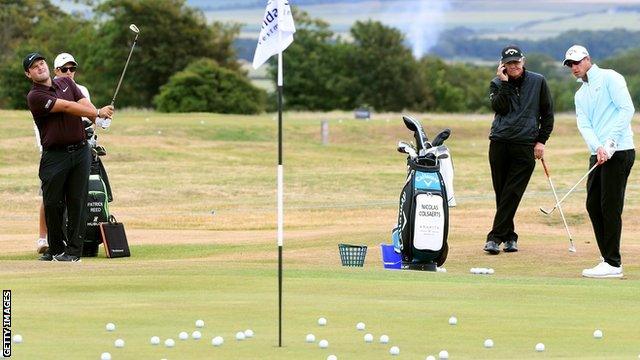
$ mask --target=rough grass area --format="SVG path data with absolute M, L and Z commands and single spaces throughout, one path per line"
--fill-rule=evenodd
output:
M 133 257 L 109 260 L 104 255 L 75 264 L 42 263 L 35 260 L 38 196 L 37 162 L 40 157 L 34 144 L 31 118 L 28 112 L 0 111 L 0 249 L 0 285 L 12 291 L 12 332 L 23 335 L 24 343 L 12 346 L 15 359 L 94 359 L 107 350 L 117 359 L 165 358 L 170 359 L 326 359 L 330 353 L 341 359 L 383 359 L 393 344 L 401 348 L 400 359 L 422 359 L 445 348 L 453 359 L 499 359 L 569 358 L 574 359 L 630 359 L 640 354 L 637 299 L 640 288 L 640 242 L 638 169 L 633 169 L 627 190 L 622 251 L 625 279 L 599 281 L 580 278 L 581 269 L 597 264 L 598 254 L 584 206 L 584 185 L 568 199 L 564 209 L 579 252 L 572 254 L 559 215 L 544 216 L 537 208 L 553 206 L 553 198 L 539 163 L 515 219 L 521 252 L 488 257 L 481 249 L 492 220 L 494 204 L 487 159 L 489 115 L 417 114 L 431 138 L 444 126 L 453 129 L 449 142 L 455 167 L 455 191 L 459 206 L 451 210 L 447 274 L 383 270 L 378 244 L 388 242 L 397 214 L 397 201 L 405 176 L 404 158 L 394 150 L 398 140 L 412 140 L 397 114 L 375 114 L 371 121 L 353 120 L 350 113 L 285 113 L 285 215 L 283 348 L 278 348 L 277 267 L 275 193 L 277 124 L 273 114 L 258 116 L 226 116 L 207 114 L 171 115 L 129 111 L 119 112 L 110 130 L 98 134 L 108 153 L 104 159 L 116 198 L 109 208 L 126 226 Z M 559 115 L 545 155 L 558 192 L 565 193 L 587 170 L 587 153 L 571 115 Z M 364 269 L 341 267 L 337 243 L 365 244 L 369 247 Z M 178 341 L 179 331 L 193 332 L 196 318 L 206 321 L 202 340 Z M 363 334 L 390 335 L 390 344 L 364 344 Z M 149 345 L 150 336 L 176 339 L 175 349 Z M 330 122 L 330 144 L 320 144 L 320 120 Z M 234 333 L 250 328 L 256 333 L 255 339 L 235 342 Z M 495 275 L 471 275 L 470 267 L 494 267 Z M 210 345 L 211 337 L 222 335 L 226 343 L 218 349 Z M 318 327 L 315 320 L 322 315 L 329 320 L 328 327 Z M 316 346 L 319 339 L 327 339 L 331 345 L 325 351 Z M 604 331 L 604 339 L 596 340 L 591 335 L 596 328 Z M 495 340 L 494 349 L 482 348 L 486 337 Z M 533 351 L 538 341 L 547 345 L 544 354 Z M 307 333 L 316 334 L 316 344 L 303 342 Z M 127 342 L 122 350 L 112 346 L 117 337 Z M 362 321 L 368 326 L 365 332 L 355 330 L 355 323 Z M 110 334 L 103 327 L 113 321 L 118 328 Z M 458 316 L 458 326 L 447 325 L 450 315 Z

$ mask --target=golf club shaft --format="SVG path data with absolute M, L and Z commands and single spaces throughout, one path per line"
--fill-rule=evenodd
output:
M 137 33 L 134 40 L 127 59 L 125 65 L 118 83 L 112 99 L 111 106 L 114 106 L 115 100 L 119 91 L 122 82 L 131 57 L 135 46 L 136 45 L 139 34 Z
M 553 195 L 562 218 L 565 229 L 569 238 L 570 244 L 569 251 L 574 252 L 576 251 L 568 225 L 562 209 L 559 203 L 557 193 L 554 186 L 547 167 L 544 158 L 541 158 L 542 165 L 547 178 L 549 183 L 552 190 Z
M 580 178 L 576 184 L 558 201 L 557 201 L 555 205 L 551 210 L 544 212 L 548 214 L 552 212 L 568 197 L 583 180 L 599 165 L 596 162 L 582 178 Z

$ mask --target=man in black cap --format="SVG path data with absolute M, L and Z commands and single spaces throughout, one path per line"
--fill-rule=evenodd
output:
M 500 253 L 499 244 L 504 243 L 503 252 L 518 252 L 517 243 L 518 239 L 513 220 L 517 209 L 535 166 L 535 159 L 543 158 L 545 145 L 553 129 L 554 117 L 552 99 L 545 78 L 541 75 L 524 69 L 525 57 L 519 46 L 511 45 L 503 48 L 495 79 L 491 80 L 489 98 L 495 114 L 490 133 L 489 159 L 494 190 L 496 197 L 496 212 L 491 230 L 488 234 L 484 248 L 487 253 L 495 255 Z
M 30 53 L 23 59 L 23 67 L 26 76 L 34 83 L 27 97 L 27 102 L 39 131 L 43 151 L 40 163 L 39 174 L 42 185 L 45 216 L 48 232 L 49 250 L 39 259 L 47 261 L 79 261 L 82 251 L 85 223 L 86 200 L 91 159 L 85 136 L 84 128 L 81 117 L 86 117 L 94 121 L 96 117 L 109 118 L 113 116 L 114 110 L 111 105 L 98 109 L 83 95 L 72 79 L 65 77 L 51 79 L 46 59 L 38 53 Z M 65 225 L 63 215 L 65 208 L 67 212 L 66 237 L 63 229 Z

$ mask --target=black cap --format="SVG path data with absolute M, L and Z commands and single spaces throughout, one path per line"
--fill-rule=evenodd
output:
M 510 45 L 502 49 L 501 56 L 501 61 L 502 63 L 506 63 L 512 61 L 521 61 L 524 56 L 523 52 L 521 50 L 518 46 L 514 45 Z
M 36 52 L 34 52 L 29 54 L 24 58 L 23 63 L 23 67 L 25 72 L 27 72 L 33 63 L 37 60 L 41 59 L 45 60 L 46 58 L 40 54 Z

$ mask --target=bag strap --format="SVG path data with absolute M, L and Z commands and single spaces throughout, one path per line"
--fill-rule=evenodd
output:
M 116 218 L 114 217 L 116 216 L 110 215 L 109 214 L 108 222 L 111 224 L 116 224 L 117 222 Z

